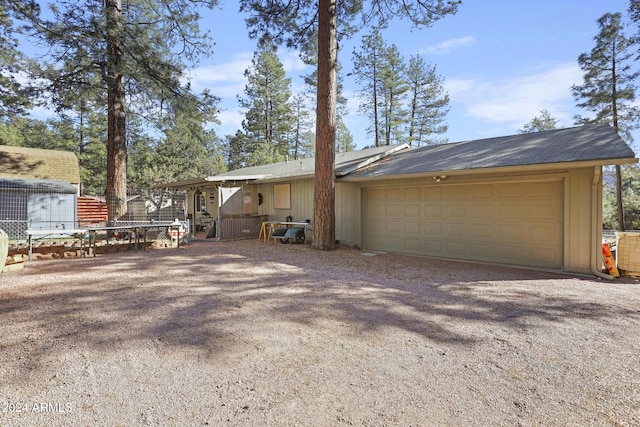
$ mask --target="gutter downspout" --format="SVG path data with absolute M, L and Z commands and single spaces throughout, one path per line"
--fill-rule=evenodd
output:
M 222 181 L 218 183 L 217 193 L 218 191 L 218 201 L 217 205 L 218 205 L 217 211 L 216 238 L 217 241 L 220 241 L 222 238 L 222 215 L 221 211 L 222 203 L 222 184 L 226 181 Z
M 601 201 L 598 196 L 598 187 L 600 180 L 602 170 L 602 166 L 594 166 L 594 175 L 592 183 L 592 193 L 591 197 L 592 201 L 592 216 L 591 214 L 592 222 L 592 249 L 591 272 L 596 276 L 605 279 L 612 280 L 616 278 L 611 275 L 603 273 L 599 270 L 598 265 L 601 255 L 602 242 L 598 243 L 598 236 L 601 236 L 601 230 L 599 233 L 598 229 L 601 228 L 601 221 L 597 221 L 595 220 L 601 217 L 598 215 L 599 209 L 598 205 Z

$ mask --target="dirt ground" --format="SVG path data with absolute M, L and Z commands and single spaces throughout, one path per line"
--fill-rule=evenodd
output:
M 111 254 L 97 257 L 30 262 L 24 270 L 0 275 L 0 426 L 220 426 L 387 426 L 470 425 L 623 426 L 640 425 L 640 284 L 631 278 L 616 281 L 390 254 L 372 254 L 345 247 L 333 252 L 316 252 L 307 245 L 284 245 L 250 240 L 230 242 L 195 240 L 184 248 Z

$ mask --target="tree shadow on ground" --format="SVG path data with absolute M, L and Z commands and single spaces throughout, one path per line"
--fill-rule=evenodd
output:
M 283 325 L 294 325 L 303 335 L 325 330 L 330 334 L 340 330 L 334 325 L 349 325 L 350 332 L 339 339 L 376 333 L 401 332 L 415 335 L 427 342 L 457 346 L 472 346 L 483 338 L 484 331 L 496 326 L 517 331 L 550 323 L 561 323 L 571 319 L 608 320 L 625 318 L 640 322 L 639 297 L 628 299 L 623 289 L 591 279 L 534 271 L 387 254 L 376 257 L 364 257 L 358 250 L 314 251 L 305 246 L 268 246 L 254 241 L 215 243 L 194 242 L 189 248 L 109 255 L 92 259 L 56 260 L 30 264 L 23 273 L 12 275 L 12 286 L 0 286 L 0 318 L 7 338 L 0 345 L 0 353 L 23 355 L 5 363 L 3 372 L 17 381 L 29 378 L 11 372 L 25 372 L 75 345 L 116 353 L 139 342 L 151 340 L 162 345 L 163 351 L 182 350 L 191 351 L 203 357 L 228 357 L 245 352 L 259 333 L 268 335 Z M 613 303 L 599 301 L 598 293 L 615 292 L 621 296 Z M 637 283 L 625 284 L 638 291 Z

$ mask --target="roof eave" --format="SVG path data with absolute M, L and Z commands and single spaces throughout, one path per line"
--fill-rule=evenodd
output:
M 343 177 L 352 173 L 360 169 L 378 161 L 390 155 L 406 149 L 410 148 L 408 144 L 405 143 L 403 144 L 391 147 L 390 149 L 384 152 L 377 155 L 368 157 L 364 159 L 356 164 L 350 167 L 343 170 L 336 170 L 336 177 L 338 178 Z
M 598 166 L 608 166 L 630 164 L 638 163 L 639 158 L 623 158 L 596 160 L 591 160 L 575 162 L 565 162 L 542 164 L 507 166 L 482 168 L 451 170 L 437 170 L 412 173 L 390 174 L 360 177 L 356 175 L 352 175 L 341 177 L 339 181 L 346 182 L 360 182 L 381 180 L 388 179 L 404 179 L 428 177 L 451 176 L 459 176 L 483 173 L 489 174 L 496 173 L 523 172 L 544 171 L 544 172 L 561 169 L 571 169 Z

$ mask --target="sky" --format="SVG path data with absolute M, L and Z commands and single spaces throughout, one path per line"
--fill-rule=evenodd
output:
M 382 34 L 388 45 L 395 44 L 407 62 L 410 56 L 419 53 L 427 62 L 436 66 L 436 73 L 443 78 L 445 91 L 450 95 L 450 110 L 447 116 L 449 130 L 444 136 L 451 142 L 516 134 L 545 108 L 558 122 L 557 127 L 569 127 L 574 125 L 573 115 L 589 113 L 577 109 L 570 87 L 583 82 L 583 74 L 576 61 L 580 54 L 590 52 L 595 45 L 594 37 L 600 32 L 596 21 L 605 13 L 621 12 L 625 17 L 629 0 L 463 0 L 457 14 L 447 16 L 430 27 L 412 31 L 408 21 L 394 21 Z M 244 18 L 235 1 L 222 0 L 219 8 L 205 14 L 200 28 L 210 31 L 215 44 L 212 56 L 203 60 L 191 73 L 193 90 L 208 89 L 222 99 L 220 118 L 222 124 L 214 127 L 219 136 L 234 135 L 241 126 L 243 114 L 238 105 L 237 96 L 243 96 L 246 83 L 243 73 L 250 66 L 257 42 L 248 38 Z M 342 43 L 338 58 L 345 72 L 343 94 L 348 100 L 349 115 L 343 118 L 353 136 L 357 149 L 373 144 L 373 137 L 367 134 L 368 121 L 358 114 L 359 86 L 347 75 L 351 70 L 353 48 L 360 48 L 362 38 L 369 30 L 364 30 Z M 288 75 L 293 80 L 292 93 L 301 93 L 300 76 L 311 71 L 298 58 L 297 53 L 280 47 L 279 56 Z M 629 37 L 634 30 L 630 27 L 626 33 Z

